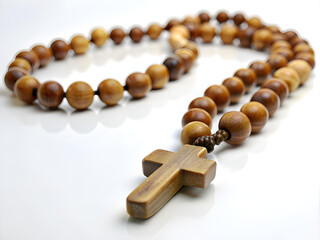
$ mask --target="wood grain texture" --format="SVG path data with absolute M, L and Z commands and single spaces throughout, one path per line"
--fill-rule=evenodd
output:
M 127 211 L 132 217 L 146 219 L 154 215 L 167 201 L 171 199 L 183 185 L 203 188 L 207 187 L 214 178 L 216 170 L 216 165 L 215 161 L 206 159 L 207 152 L 206 148 L 189 145 L 185 145 L 176 153 L 163 150 L 156 150 L 143 159 L 143 172 L 148 178 L 127 197 Z

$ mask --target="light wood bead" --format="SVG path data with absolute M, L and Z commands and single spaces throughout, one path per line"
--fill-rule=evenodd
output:
M 182 58 L 176 55 L 172 55 L 165 59 L 165 60 L 163 63 L 167 68 L 169 72 L 169 80 L 172 81 L 176 80 L 180 77 L 182 76 L 182 75 L 185 71 L 184 63 Z
M 304 84 L 308 79 L 310 75 L 312 69 L 310 65 L 305 61 L 303 60 L 302 60 L 299 59 L 291 61 L 288 65 L 288 67 L 292 68 L 299 74 L 300 80 L 300 84 Z
M 271 26 L 267 26 L 268 31 L 269 30 L 273 33 L 280 33 L 281 32 L 279 28 L 277 26 L 273 25 Z
M 268 78 L 271 73 L 272 70 L 270 64 L 266 62 L 260 61 L 255 61 L 248 67 L 251 69 L 254 71 L 255 71 L 257 78 L 257 84 L 260 85 Z
M 40 85 L 40 83 L 34 78 L 30 76 L 23 76 L 15 83 L 14 88 L 14 93 L 19 99 L 28 104 L 32 104 L 37 97 L 37 90 Z
M 276 112 L 280 105 L 280 99 L 278 95 L 272 90 L 267 88 L 263 88 L 259 90 L 252 96 L 251 101 L 254 101 L 259 102 L 265 106 L 268 109 L 269 115 L 271 118 L 275 112 Z
M 184 46 L 183 44 L 183 48 L 186 48 L 192 50 L 195 55 L 196 59 L 198 57 L 199 53 L 197 46 L 194 42 L 192 42 L 188 41 Z
M 287 66 L 288 61 L 287 60 L 285 57 L 279 54 L 273 54 L 268 58 L 267 63 L 269 63 L 273 71 L 274 71 L 280 68 Z
M 272 36 L 272 43 L 275 43 L 279 41 L 288 41 L 288 38 L 282 33 L 273 33 Z
M 4 79 L 6 87 L 12 91 L 14 90 L 14 86 L 18 79 L 26 75 L 28 75 L 28 72 L 22 68 L 12 67 L 13 68 L 9 68 Z
M 136 72 L 129 75 L 126 80 L 126 85 L 128 89 L 128 91 L 132 96 L 133 98 L 138 99 L 143 97 L 150 91 L 152 86 L 152 82 L 150 76 L 147 74 Z
M 289 48 L 287 48 L 281 47 L 276 49 L 270 52 L 273 54 L 278 54 L 283 56 L 289 61 L 293 59 L 294 55 L 293 51 Z
M 299 53 L 293 58 L 303 60 L 307 62 L 311 67 L 313 69 L 315 65 L 315 62 L 314 55 L 310 53 L 306 52 L 303 52 Z
M 91 40 L 95 45 L 100 47 L 104 45 L 109 37 L 110 37 L 108 33 L 102 28 L 97 28 L 93 30 L 91 34 Z
M 292 47 L 290 43 L 288 41 L 280 40 L 281 41 L 274 42 L 271 47 L 271 51 L 273 51 L 279 48 L 289 48 L 291 49 Z
M 192 108 L 185 113 L 182 119 L 182 126 L 184 126 L 190 122 L 197 121 L 203 122 L 204 123 L 211 128 L 212 119 L 211 118 L 210 114 L 206 111 L 200 108 Z
M 37 54 L 40 60 L 40 67 L 44 67 L 52 60 L 53 54 L 51 48 L 48 48 L 42 45 L 37 45 L 33 47 L 32 50 L 33 51 Z
M 52 81 L 47 81 L 40 85 L 37 92 L 37 97 L 41 105 L 47 108 L 52 109 L 56 108 L 60 105 L 63 100 L 64 96 L 64 92 L 63 88 L 58 82 Z
M 293 48 L 294 55 L 295 54 L 297 54 L 301 52 L 308 52 L 312 54 L 314 54 L 314 53 L 313 49 L 309 46 L 310 45 L 305 43 L 301 43 L 297 45 Z
M 158 39 L 161 34 L 163 30 L 163 28 L 158 24 L 154 24 L 150 25 L 147 31 L 147 35 L 149 36 L 151 40 L 155 40 Z
M 203 42 L 208 43 L 210 43 L 213 39 L 215 35 L 215 30 L 214 26 L 207 22 L 202 24 L 201 25 L 199 30 L 200 32 L 200 37 L 202 38 Z
M 282 103 L 289 95 L 289 87 L 286 82 L 281 79 L 277 78 L 271 78 L 262 84 L 261 88 L 267 88 L 272 90 L 278 95 L 280 99 L 280 103 Z
M 213 85 L 209 87 L 208 87 L 205 92 L 204 95 L 211 98 L 216 104 L 219 112 L 223 111 L 224 108 L 229 105 L 230 101 L 230 94 L 228 90 L 225 86 L 221 85 Z
M 264 127 L 268 120 L 269 116 L 269 115 L 268 111 L 264 105 L 258 102 L 252 101 L 248 103 L 247 103 L 242 106 L 241 111 L 242 112 L 249 118 L 251 125 L 252 129 L 252 133 L 254 133 L 258 132 Z
M 93 100 L 94 96 L 94 92 L 90 86 L 86 83 L 81 81 L 77 81 L 77 82 L 72 83 L 69 87 L 66 93 L 66 97 L 70 105 L 74 108 L 78 110 L 83 110 L 88 108 L 91 104 Z
M 106 79 L 99 84 L 98 89 L 99 97 L 101 100 L 101 101 L 110 106 L 117 104 L 122 98 L 123 96 L 124 89 L 122 85 L 116 80 L 112 79 Z
M 165 65 L 161 64 L 153 64 L 155 65 L 151 65 L 146 71 L 146 73 L 150 76 L 152 83 L 152 89 L 160 89 L 164 87 L 165 85 L 169 80 L 169 71 Z
M 228 24 L 222 26 L 220 34 L 221 39 L 224 44 L 232 44 L 238 33 L 238 28 L 236 26 Z
M 186 16 L 182 22 L 182 24 L 188 25 L 187 24 L 199 25 L 201 22 L 200 18 L 197 16 L 189 15 L 187 16 Z
M 119 28 L 116 28 L 112 30 L 110 34 L 110 37 L 116 45 L 121 44 L 126 35 L 124 31 L 123 30 Z
M 29 74 L 32 72 L 32 68 L 29 62 L 23 58 L 16 58 L 9 66 L 8 68 L 18 68 L 18 69 L 20 68 L 24 70 Z
M 251 124 L 249 119 L 244 113 L 236 111 L 231 111 L 229 112 L 224 114 L 221 118 L 219 122 L 219 129 L 224 130 L 226 130 L 229 134 L 229 138 L 225 141 L 230 144 L 237 145 L 243 143 L 250 135 L 252 130 L 251 128 Z
M 65 58 L 68 54 L 70 49 L 70 45 L 65 42 L 66 41 L 60 40 L 55 40 L 51 45 L 50 47 L 52 51 L 53 55 L 56 61 L 57 60 L 61 60 L 65 59 Z
M 272 33 L 270 30 L 266 29 L 259 29 L 254 33 L 252 42 L 254 47 L 258 50 L 262 50 L 270 46 L 272 42 Z
M 87 49 L 88 51 L 89 44 L 89 40 L 82 36 L 78 35 L 78 36 L 73 37 L 70 44 L 71 48 L 72 48 L 76 55 L 80 55 L 86 53 Z
M 186 144 L 190 144 L 192 145 L 193 143 L 198 137 L 207 136 L 211 135 L 211 131 L 209 127 L 205 124 L 201 122 L 197 121 L 193 121 L 184 126 L 181 133 L 181 142 L 183 145 Z
M 241 68 L 235 72 L 234 76 L 240 78 L 243 82 L 244 83 L 246 92 L 249 92 L 251 89 L 255 84 L 256 80 L 256 75 L 255 71 L 249 68 Z
M 179 24 L 180 25 L 176 25 L 170 28 L 170 33 L 173 34 L 181 35 L 183 38 L 188 39 L 190 38 L 190 33 L 187 27 L 183 25 Z
M 187 46 L 188 40 L 181 35 L 179 34 L 173 33 L 175 34 L 170 34 L 169 41 L 169 43 L 173 50 L 178 50 L 176 49 L 183 48 L 186 44 Z
M 182 58 L 186 74 L 188 72 L 192 67 L 193 66 L 196 59 L 196 57 L 192 50 L 185 48 L 181 48 L 177 50 L 176 49 L 175 54 L 178 56 Z
M 23 51 L 17 54 L 16 58 L 22 58 L 28 61 L 30 64 L 32 68 L 32 72 L 33 71 L 37 70 L 40 66 L 40 61 L 39 57 L 35 52 L 31 50 L 32 51 Z
M 257 29 L 261 27 L 262 27 L 262 23 L 260 19 L 256 17 L 253 17 L 248 20 L 247 21 L 248 25 Z
M 230 99 L 231 103 L 237 103 L 239 100 L 244 94 L 246 89 L 245 90 L 245 86 L 243 82 L 240 78 L 236 77 L 232 77 L 224 80 L 222 84 L 223 85 L 227 88 L 230 94 Z
M 218 110 L 216 105 L 214 101 L 210 98 L 205 96 L 201 97 L 199 97 L 191 101 L 191 102 L 189 105 L 188 109 L 199 108 L 200 108 L 206 111 L 210 114 L 211 118 L 212 118 L 217 115 L 217 110 Z
M 297 89 L 301 82 L 299 75 L 295 69 L 288 67 L 278 69 L 274 74 L 274 78 L 279 78 L 285 81 L 289 87 L 290 92 L 292 92 Z

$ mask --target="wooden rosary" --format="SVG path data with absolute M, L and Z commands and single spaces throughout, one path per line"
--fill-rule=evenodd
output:
M 104 29 L 98 28 L 92 31 L 90 40 L 81 35 L 74 36 L 69 44 L 62 40 L 55 40 L 49 48 L 39 44 L 28 51 L 23 51 L 19 53 L 9 67 L 4 79 L 6 85 L 19 99 L 28 104 L 32 104 L 36 100 L 42 106 L 49 109 L 57 109 L 65 97 L 71 106 L 78 110 L 89 108 L 96 94 L 106 105 L 115 105 L 122 97 L 125 90 L 134 98 L 143 98 L 150 90 L 163 88 L 167 82 L 177 80 L 191 69 L 198 55 L 197 42 L 211 43 L 216 35 L 219 35 L 223 44 L 232 44 L 247 48 L 251 47 L 259 51 L 267 51 L 271 53 L 266 61 L 255 61 L 249 67 L 237 70 L 232 77 L 225 79 L 221 85 L 212 85 L 205 90 L 204 95 L 191 101 L 189 109 L 182 118 L 182 125 L 181 140 L 183 147 L 176 153 L 163 150 L 156 150 L 143 159 L 143 172 L 148 178 L 127 197 L 127 211 L 133 217 L 145 219 L 152 216 L 184 185 L 205 188 L 215 178 L 216 162 L 205 158 L 208 152 L 214 151 L 214 146 L 224 142 L 231 144 L 240 144 L 246 140 L 250 134 L 260 131 L 290 93 L 294 91 L 308 80 L 310 74 L 315 65 L 314 52 L 307 41 L 299 37 L 295 31 L 282 31 L 276 26 L 265 25 L 258 17 L 247 19 L 241 12 L 230 18 L 226 12 L 220 12 L 213 18 L 204 11 L 195 17 L 189 16 L 182 21 L 171 19 L 165 27 L 156 24 L 150 25 L 145 33 L 140 27 L 133 27 L 127 35 L 121 28 L 115 28 L 108 34 Z M 124 86 L 114 79 L 103 80 L 95 91 L 85 82 L 79 81 L 72 83 L 65 93 L 60 83 L 53 81 L 48 81 L 41 84 L 30 74 L 40 67 L 45 67 L 52 59 L 62 60 L 68 56 L 72 50 L 75 55 L 85 54 L 91 42 L 98 47 L 103 46 L 109 37 L 116 44 L 121 44 L 124 38 L 128 35 L 134 43 L 139 43 L 146 34 L 151 40 L 156 40 L 165 29 L 170 33 L 169 41 L 174 53 L 165 59 L 163 64 L 155 64 L 150 66 L 145 73 L 136 72 L 129 75 Z M 250 102 L 243 105 L 240 111 L 233 111 L 225 113 L 219 121 L 219 130 L 211 134 L 211 122 L 213 117 L 231 103 L 237 103 L 241 96 L 250 91 L 256 84 L 262 88 L 253 95 Z

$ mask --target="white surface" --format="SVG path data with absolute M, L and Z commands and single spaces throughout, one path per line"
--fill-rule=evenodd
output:
M 138 101 L 131 101 L 126 96 L 118 107 L 104 108 L 97 98 L 88 111 L 74 113 L 65 100 L 62 106 L 64 110 L 52 112 L 43 111 L 38 106 L 25 106 L 11 95 L 1 81 L 0 96 L 0 240 L 107 239 L 302 239 L 314 240 L 319 239 L 319 138 L 319 98 L 320 92 L 318 67 L 313 73 L 306 85 L 293 93 L 269 122 L 261 133 L 250 137 L 242 146 L 234 147 L 222 144 L 209 157 L 216 160 L 218 165 L 216 180 L 205 190 L 183 188 L 158 214 L 146 221 L 140 221 L 129 218 L 126 212 L 125 203 L 126 196 L 144 180 L 141 169 L 141 161 L 144 156 L 158 148 L 176 151 L 180 148 L 179 136 L 181 118 L 193 98 L 201 95 L 209 85 L 222 82 L 224 78 L 231 76 L 236 69 L 247 66 L 252 60 L 265 59 L 265 53 L 214 44 L 200 47 L 201 55 L 192 71 L 178 81 L 169 83 L 164 90 L 151 92 L 148 97 Z M 0 0 L 0 42 L 1 50 L 0 69 L 4 76 L 7 64 L 20 49 L 28 48 L 38 42 L 47 44 L 54 38 L 61 37 L 68 39 L 76 32 L 87 34 L 93 26 L 101 25 L 108 29 L 119 24 L 127 29 L 134 23 L 145 26 L 155 21 L 163 24 L 172 16 L 182 17 L 206 9 L 212 13 L 225 7 L 231 14 L 242 9 L 248 16 L 259 15 L 267 23 L 278 23 L 283 29 L 294 28 L 304 37 L 308 39 L 319 56 L 319 1 L 288 2 L 282 1 L 253 2 L 245 1 L 198 1 L 194 2 L 160 1 L 71 1 L 59 0 L 47 2 L 38 0 L 21 1 Z M 93 49 L 85 56 L 69 58 L 65 61 L 54 63 L 34 75 L 42 82 L 49 79 L 59 80 L 66 89 L 71 82 L 78 80 L 88 81 L 94 89 L 103 78 L 110 77 L 118 79 L 123 83 L 126 76 L 135 71 L 144 71 L 150 64 L 160 63 L 169 52 L 164 35 L 162 40 L 134 45 L 128 41 L 116 47 L 109 43 L 102 49 Z M 240 109 L 241 105 L 249 100 L 250 96 L 243 97 L 240 103 L 225 110 Z M 214 119 L 213 130 L 217 129 L 219 116 Z

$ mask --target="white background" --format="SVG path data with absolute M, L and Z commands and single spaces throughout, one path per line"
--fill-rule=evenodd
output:
M 319 176 L 320 144 L 319 71 L 316 67 L 308 82 L 289 97 L 260 133 L 250 137 L 242 146 L 234 147 L 222 143 L 210 157 L 218 163 L 216 180 L 205 190 L 184 187 L 158 214 L 146 221 L 132 219 L 126 214 L 125 202 L 126 196 L 145 179 L 141 170 L 141 159 L 157 148 L 176 151 L 181 147 L 179 139 L 181 118 L 193 98 L 200 96 L 209 85 L 218 84 L 235 72 L 238 68 L 245 67 L 254 60 L 266 58 L 267 54 L 228 46 L 220 46 L 216 38 L 214 43 L 200 47 L 200 56 L 194 69 L 178 81 L 169 83 L 163 90 L 151 92 L 147 97 L 138 101 L 131 101 L 127 94 L 117 107 L 107 108 L 96 98 L 89 110 L 75 113 L 64 100 L 61 111 L 44 111 L 36 105 L 27 107 L 11 95 L 1 80 L 0 89 L 0 240 L 127 239 L 303 239 L 314 240 L 319 239 Z M 3 77 L 8 64 L 19 50 L 28 48 L 36 43 L 48 44 L 55 38 L 69 39 L 75 33 L 88 34 L 93 27 L 102 26 L 109 30 L 116 25 L 129 29 L 134 23 L 145 27 L 154 21 L 164 25 L 171 16 L 181 18 L 189 14 L 195 14 L 204 9 L 213 14 L 220 9 L 227 9 L 230 14 L 242 10 L 249 16 L 259 15 L 267 24 L 278 24 L 283 29 L 295 28 L 302 37 L 309 40 L 319 57 L 319 1 L 180 1 L 84 1 L 0 0 L 0 70 Z M 145 40 L 138 46 L 127 41 L 120 46 L 115 46 L 110 42 L 102 49 L 91 49 L 85 56 L 71 57 L 61 62 L 55 62 L 34 74 L 41 82 L 53 79 L 59 81 L 66 89 L 73 81 L 84 80 L 95 89 L 101 80 L 112 77 L 123 83 L 127 75 L 135 71 L 144 71 L 150 64 L 161 63 L 170 52 L 165 34 L 158 41 L 152 42 Z M 225 110 L 237 110 L 250 99 L 252 92 L 241 99 L 239 104 Z M 219 115 L 214 120 L 213 131 L 217 130 Z

